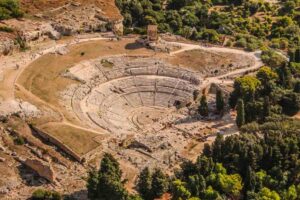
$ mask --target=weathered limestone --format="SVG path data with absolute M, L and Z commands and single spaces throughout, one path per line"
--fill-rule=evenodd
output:
M 56 180 L 56 176 L 54 171 L 53 170 L 51 165 L 50 164 L 40 160 L 36 159 L 32 159 L 28 158 L 23 163 L 23 164 L 37 172 L 40 176 L 46 179 L 51 182 L 55 182 Z

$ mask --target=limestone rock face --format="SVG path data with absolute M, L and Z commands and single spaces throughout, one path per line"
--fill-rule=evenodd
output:
M 50 164 L 37 159 L 26 159 L 24 163 L 27 166 L 35 171 L 42 177 L 46 179 L 51 182 L 55 182 L 56 178 L 55 172 L 53 170 L 51 165 Z
M 116 35 L 121 36 L 123 35 L 123 28 L 124 30 L 123 24 L 123 20 L 120 20 L 113 22 L 112 30 Z
M 8 38 L 6 39 L 0 40 L 0 55 L 2 54 L 4 55 L 8 55 L 11 51 L 12 53 L 12 51 L 14 47 L 14 41 Z

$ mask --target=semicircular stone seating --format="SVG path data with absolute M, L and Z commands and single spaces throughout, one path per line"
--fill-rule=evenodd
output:
M 114 133 L 116 132 L 121 133 L 136 131 L 150 125 L 158 120 L 167 113 L 176 101 L 187 102 L 191 100 L 193 96 L 193 92 L 200 83 L 199 75 L 194 72 L 184 69 L 174 67 L 158 59 L 148 58 L 134 58 L 122 56 L 102 58 L 83 62 L 71 68 L 69 72 L 74 77 L 83 82 L 75 90 L 71 100 L 72 109 L 81 121 L 85 121 L 91 126 L 97 126 Z

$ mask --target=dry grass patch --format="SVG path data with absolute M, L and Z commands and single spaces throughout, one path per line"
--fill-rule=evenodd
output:
M 235 66 L 244 66 L 248 64 L 252 64 L 252 59 L 247 56 L 239 54 L 220 52 L 214 52 L 202 50 L 192 50 L 180 53 L 175 56 L 167 58 L 167 61 L 174 65 L 180 65 L 180 66 L 189 68 L 193 70 L 205 73 L 210 72 L 215 70 L 222 71 L 220 72 L 229 70 Z
M 38 127 L 38 128 L 53 137 L 60 141 L 65 145 L 75 152 L 80 155 L 83 155 L 96 148 L 100 146 L 100 144 L 93 139 L 98 136 L 100 136 L 98 134 L 91 132 L 75 128 L 67 125 L 55 123 L 51 123 Z

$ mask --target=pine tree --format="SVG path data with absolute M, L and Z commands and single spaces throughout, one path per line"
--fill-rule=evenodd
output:
M 240 127 L 245 124 L 245 112 L 244 103 L 242 99 L 239 99 L 238 101 L 237 108 L 237 112 L 236 123 L 238 127 Z
M 205 143 L 204 146 L 202 155 L 209 157 L 212 155 L 211 146 L 207 143 Z
M 144 200 L 152 200 L 151 187 L 152 178 L 151 175 L 150 171 L 148 167 L 147 167 L 141 171 L 137 185 L 138 191 L 141 196 Z
M 206 188 L 206 183 L 205 178 L 201 175 L 192 175 L 194 176 L 189 176 L 188 183 L 187 181 L 188 188 L 192 195 L 193 196 L 200 196 L 201 192 L 202 194 Z
M 167 190 L 167 179 L 165 175 L 160 169 L 156 169 L 152 175 L 152 181 L 151 186 L 152 190 L 151 191 L 153 199 L 161 197 Z
M 92 200 L 97 198 L 97 190 L 98 180 L 98 176 L 97 171 L 93 170 L 94 171 L 90 171 L 89 174 L 87 182 L 87 184 L 88 198 Z
M 207 95 L 203 94 L 200 101 L 199 111 L 200 115 L 204 116 L 205 117 L 209 116 L 208 115 L 208 106 L 206 96 Z
M 216 95 L 216 107 L 218 112 L 219 112 L 223 111 L 224 107 L 224 101 L 223 92 L 221 90 L 217 90 Z
M 222 134 L 217 134 L 217 136 L 213 144 L 212 145 L 212 156 L 214 161 L 218 161 L 219 162 L 223 159 L 222 148 L 223 146 L 222 145 L 224 142 L 224 138 Z
M 108 200 L 106 199 L 115 200 L 125 200 L 129 198 L 129 197 L 128 193 L 124 187 L 121 177 L 122 173 L 120 169 L 119 164 L 115 158 L 110 154 L 105 154 L 101 162 L 101 165 L 98 174 L 92 171 L 89 175 L 87 186 L 88 191 L 88 195 L 91 200 Z

